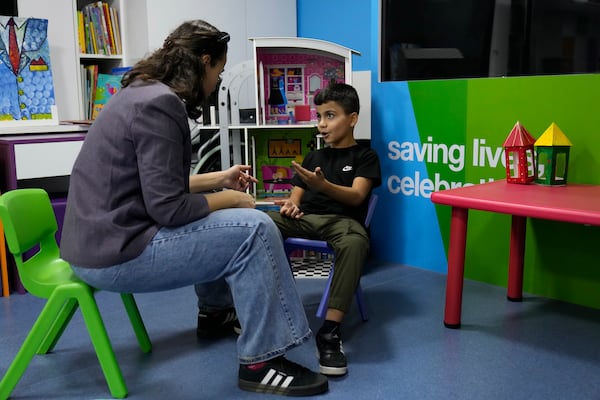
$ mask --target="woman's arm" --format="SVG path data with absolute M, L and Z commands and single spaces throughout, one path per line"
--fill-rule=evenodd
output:
M 226 170 L 214 172 L 204 173 L 190 176 L 189 187 L 191 193 L 204 192 L 226 188 L 241 191 L 245 191 L 251 182 L 258 182 L 257 179 L 247 173 L 252 168 L 247 165 L 235 165 Z
M 225 190 L 212 193 L 208 193 L 204 195 L 206 199 L 211 212 L 221 209 L 232 208 L 255 208 L 255 200 L 250 194 L 234 190 Z

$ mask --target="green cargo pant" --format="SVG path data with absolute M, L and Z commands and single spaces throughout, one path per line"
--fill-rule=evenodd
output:
M 328 308 L 336 309 L 346 313 L 352 302 L 353 296 L 358 285 L 364 264 L 368 256 L 370 244 L 367 231 L 360 223 L 352 218 L 332 214 L 320 215 L 314 214 L 306 215 L 297 220 L 282 216 L 278 211 L 271 211 L 267 213 L 277 225 L 284 238 L 293 237 L 327 241 L 335 254 L 335 266 L 329 296 Z

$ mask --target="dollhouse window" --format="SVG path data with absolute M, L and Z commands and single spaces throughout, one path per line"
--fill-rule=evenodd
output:
M 311 75 L 309 79 L 309 93 L 314 94 L 317 90 L 321 89 L 321 82 L 322 84 L 321 77 L 318 75 Z

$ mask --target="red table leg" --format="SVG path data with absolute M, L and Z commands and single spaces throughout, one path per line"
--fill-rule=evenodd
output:
M 447 328 L 460 328 L 462 299 L 466 242 L 468 214 L 468 209 L 464 208 L 454 207 L 452 209 L 449 246 L 448 255 L 448 271 L 446 289 L 446 297 L 444 323 Z
M 524 261 L 526 230 L 526 225 L 527 217 L 517 216 L 513 215 L 512 220 L 510 242 L 509 270 L 508 277 L 508 282 L 507 299 L 513 301 L 522 301 L 522 296 Z

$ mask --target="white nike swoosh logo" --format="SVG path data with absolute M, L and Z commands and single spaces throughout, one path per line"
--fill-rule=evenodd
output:
M 345 166 L 342 169 L 343 172 L 347 172 L 352 171 L 353 167 L 352 169 L 352 166 L 347 166 L 349 165 Z

